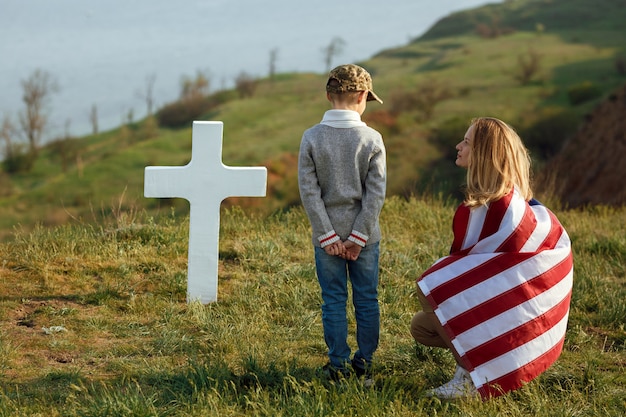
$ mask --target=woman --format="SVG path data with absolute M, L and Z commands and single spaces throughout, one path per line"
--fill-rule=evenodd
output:
M 423 310 L 415 314 L 411 322 L 411 333 L 416 341 L 425 345 L 450 349 L 458 365 L 451 381 L 428 392 L 430 396 L 452 399 L 480 394 L 482 398 L 494 397 L 518 388 L 543 372 L 558 358 L 562 349 L 568 317 L 573 275 L 573 264 L 569 237 L 554 215 L 534 199 L 530 184 L 530 157 L 520 138 L 510 126 L 495 118 L 482 117 L 472 120 L 463 140 L 457 145 L 456 166 L 468 169 L 464 202 L 458 207 L 453 220 L 454 238 L 449 255 L 436 261 L 417 281 L 417 293 Z

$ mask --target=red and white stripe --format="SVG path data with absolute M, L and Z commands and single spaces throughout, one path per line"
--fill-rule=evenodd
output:
M 353 230 L 348 238 L 348 240 L 352 241 L 359 245 L 359 246 L 364 247 L 369 237 L 366 235 L 355 230 Z
M 435 313 L 446 330 L 479 392 L 485 398 L 497 396 L 520 387 L 545 371 L 560 356 L 566 330 L 573 279 L 573 262 L 569 237 L 553 213 L 541 205 L 531 206 L 514 190 L 507 196 L 489 205 L 471 210 L 464 206 L 459 206 L 453 222 L 454 239 L 450 255 L 440 259 L 419 278 L 418 284 L 433 307 Z

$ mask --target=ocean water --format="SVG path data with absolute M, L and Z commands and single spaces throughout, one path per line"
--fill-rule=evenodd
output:
M 21 82 L 38 69 L 48 72 L 58 84 L 58 91 L 50 96 L 47 105 L 49 124 L 44 142 L 67 133 L 77 136 L 91 132 L 89 117 L 92 106 L 97 107 L 100 131 L 119 126 L 131 111 L 136 120 L 146 115 L 146 105 L 141 96 L 146 91 L 149 77 L 155 77 L 153 94 L 156 108 L 179 97 L 182 77 L 195 77 L 198 70 L 208 74 L 212 90 L 230 87 L 241 72 L 254 76 L 268 75 L 271 50 L 277 51 L 276 72 L 326 72 L 322 49 L 337 37 L 344 41 L 343 51 L 332 64 L 365 60 L 385 49 L 403 45 L 422 34 L 438 20 L 453 12 L 485 5 L 486 0 L 360 0 L 295 2 L 291 0 L 185 0 L 178 2 L 167 0 L 0 0 L 0 118 L 9 117 L 17 124 L 18 113 L 22 111 Z

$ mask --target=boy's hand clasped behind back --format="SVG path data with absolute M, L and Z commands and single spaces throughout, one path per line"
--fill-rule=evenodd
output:
M 327 254 L 333 256 L 338 256 L 343 259 L 355 261 L 358 258 L 362 248 L 357 244 L 351 241 L 347 241 L 341 242 L 336 242 L 332 244 L 325 247 L 324 249 Z

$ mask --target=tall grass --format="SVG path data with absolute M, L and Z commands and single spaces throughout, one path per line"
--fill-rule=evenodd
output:
M 421 416 L 444 415 L 473 416 L 620 416 L 626 414 L 626 336 L 624 320 L 626 238 L 624 209 L 592 208 L 576 211 L 556 210 L 572 238 L 575 255 L 575 281 L 570 322 L 563 355 L 550 370 L 522 389 L 491 401 L 444 402 L 425 397 L 424 391 L 451 378 L 454 358 L 446 351 L 415 346 L 408 332 L 409 320 L 419 306 L 413 295 L 415 277 L 449 248 L 453 205 L 442 200 L 389 198 L 381 215 L 382 228 L 380 301 L 382 316 L 381 343 L 375 359 L 376 386 L 366 389 L 356 379 L 333 385 L 319 376 L 319 369 L 327 360 L 321 325 L 320 300 L 307 219 L 299 207 L 263 218 L 237 208 L 223 209 L 220 240 L 219 301 L 212 304 L 186 303 L 187 218 L 178 218 L 173 214 L 156 218 L 138 212 L 128 216 L 116 211 L 102 227 L 79 224 L 16 233 L 12 242 L 0 247 L 0 416 L 241 416 Z M 46 335 L 42 327 L 64 329 Z

